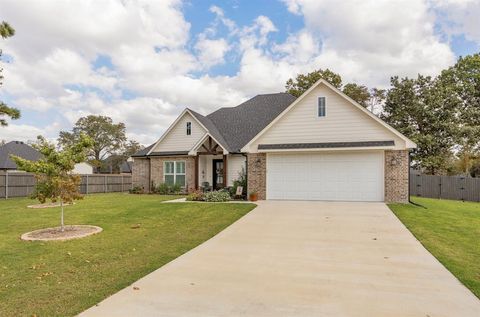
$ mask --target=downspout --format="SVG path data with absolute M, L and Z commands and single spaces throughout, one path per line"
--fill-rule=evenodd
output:
M 245 175 L 247 187 L 246 190 L 247 196 L 247 200 L 248 198 L 248 192 L 249 194 L 248 185 L 248 154 L 246 153 L 241 153 L 241 155 L 245 157 L 246 161 L 245 159 Z
M 152 176 L 151 176 L 152 174 L 151 159 L 148 155 L 147 157 L 149 165 L 149 175 L 148 190 L 149 194 L 151 192 L 152 182 Z
M 411 167 L 411 150 L 409 150 L 408 153 L 408 202 L 411 203 L 412 203 L 411 198 L 411 192 L 410 187 L 411 183 L 411 175 L 410 171 Z

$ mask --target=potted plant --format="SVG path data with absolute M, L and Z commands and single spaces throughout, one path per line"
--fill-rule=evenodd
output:
M 249 194 L 249 200 L 252 201 L 257 201 L 258 199 L 258 194 L 257 190 L 252 190 Z

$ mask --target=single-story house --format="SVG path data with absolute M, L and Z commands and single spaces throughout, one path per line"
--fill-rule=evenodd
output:
M 324 80 L 320 80 L 298 98 L 286 93 L 258 95 L 235 107 L 221 108 L 205 116 L 186 108 L 156 142 L 133 156 L 133 184 L 150 190 L 152 185 L 179 183 L 188 191 L 197 190 L 205 181 L 215 188 L 230 186 L 243 169 L 247 175 L 248 192 L 256 191 L 260 199 L 297 200 L 379 201 L 394 202 L 407 202 L 409 197 L 409 150 L 415 148 L 416 144 L 340 91 Z
M 132 170 L 132 162 L 129 162 L 126 157 L 122 155 L 113 154 L 103 160 L 99 169 L 99 173 L 104 174 L 131 174 Z
M 28 160 L 32 161 L 36 161 L 42 158 L 42 154 L 31 146 L 21 141 L 12 141 L 0 146 L 0 171 L 14 172 L 18 171 L 16 163 L 10 158 L 10 155 L 15 155 Z M 85 162 L 75 164 L 73 172 L 77 174 L 93 174 L 93 168 L 90 164 Z
M 17 167 L 16 163 L 10 158 L 10 155 L 15 155 L 23 158 L 28 160 L 35 161 L 39 160 L 43 155 L 31 146 L 20 141 L 12 141 L 0 146 L 0 171 L 16 171 Z

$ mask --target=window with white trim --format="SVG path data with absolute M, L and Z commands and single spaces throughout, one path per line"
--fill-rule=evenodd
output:
M 326 97 L 318 97 L 318 117 L 325 117 L 326 115 Z
M 164 180 L 165 184 L 172 185 L 177 184 L 183 187 L 185 187 L 186 183 L 185 162 L 186 161 L 165 161 L 164 164 Z
M 191 122 L 187 122 L 186 125 L 186 133 L 187 135 L 191 135 Z

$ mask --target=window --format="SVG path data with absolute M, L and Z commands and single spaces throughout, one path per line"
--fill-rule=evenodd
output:
M 326 115 L 326 97 L 319 97 L 318 100 L 318 117 L 325 117 Z
M 185 187 L 186 183 L 185 162 L 186 161 L 165 161 L 164 164 L 164 182 L 169 185 L 172 185 L 177 184 L 183 187 Z
M 187 135 L 191 135 L 191 122 L 187 122 L 186 125 L 186 133 Z

